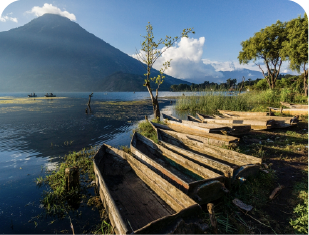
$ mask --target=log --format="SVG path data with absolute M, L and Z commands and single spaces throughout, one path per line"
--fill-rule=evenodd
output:
M 282 190 L 284 187 L 285 186 L 281 185 L 279 186 L 273 190 L 269 198 L 270 200 L 274 199 L 274 198 L 278 192 Z
M 65 171 L 65 175 L 66 185 L 65 187 L 66 191 L 70 191 L 68 190 L 75 188 L 79 186 L 79 168 L 77 167 L 73 167 L 71 168 L 66 168 Z

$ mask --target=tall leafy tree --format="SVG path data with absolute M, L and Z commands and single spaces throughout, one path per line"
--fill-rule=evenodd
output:
M 167 49 L 171 47 L 182 37 L 188 37 L 188 33 L 195 33 L 192 28 L 184 29 L 181 34 L 181 36 L 177 36 L 173 38 L 169 36 L 166 36 L 165 39 L 161 39 L 156 42 L 155 41 L 153 33 L 153 28 L 149 21 L 146 29 L 147 34 L 145 36 L 141 36 L 145 39 L 141 45 L 141 53 L 137 53 L 137 59 L 142 63 L 145 68 L 147 72 L 145 75 L 146 77 L 144 85 L 147 89 L 150 95 L 152 102 L 154 114 L 155 119 L 160 119 L 160 112 L 158 100 L 158 93 L 160 85 L 163 83 L 165 76 L 163 75 L 165 70 L 169 68 L 171 60 L 165 62 L 160 70 L 160 74 L 156 77 L 151 77 L 151 70 L 154 64 L 157 60 Z M 156 86 L 156 92 L 153 96 L 151 85 L 150 86 L 151 81 L 155 82 Z
M 281 51 L 285 59 L 289 60 L 290 64 L 290 68 L 295 71 L 300 72 L 302 69 L 304 73 L 304 79 L 303 83 L 305 96 L 308 96 L 308 18 L 306 12 L 303 17 L 299 16 L 299 17 L 288 22 L 286 27 L 287 29 L 287 36 L 288 40 L 283 43 L 283 47 Z
M 286 23 L 278 21 L 276 23 L 263 29 L 258 32 L 254 34 L 254 36 L 245 41 L 241 42 L 242 50 L 239 54 L 238 59 L 241 64 L 247 64 L 251 59 L 260 68 L 264 78 L 266 79 L 268 84 L 271 89 L 275 88 L 275 84 L 280 71 L 280 68 L 282 64 L 282 58 L 280 52 L 283 46 L 282 43 L 287 40 Z M 263 61 L 267 68 L 266 76 L 260 64 L 257 64 L 258 59 Z

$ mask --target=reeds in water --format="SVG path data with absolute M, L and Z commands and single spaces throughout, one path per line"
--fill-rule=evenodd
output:
M 176 109 L 181 110 L 199 111 L 205 113 L 210 114 L 216 114 L 218 109 L 224 110 L 243 111 L 267 111 L 267 106 L 280 107 L 280 101 L 303 103 L 307 101 L 302 95 L 298 94 L 287 93 L 287 91 L 283 89 L 281 90 L 269 90 L 264 91 L 253 91 L 242 93 L 235 93 L 231 95 L 227 92 L 206 92 L 200 96 L 184 96 L 178 99 L 176 103 Z M 258 105 L 262 105 L 257 108 Z

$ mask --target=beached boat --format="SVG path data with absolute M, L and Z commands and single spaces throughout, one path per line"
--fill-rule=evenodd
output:
M 52 93 L 47 93 L 47 94 L 43 96 L 48 97 L 55 97 L 57 96 Z
M 256 130 L 263 130 L 277 128 L 286 128 L 297 124 L 298 120 L 298 117 L 289 117 L 267 116 L 244 116 L 232 115 L 225 113 L 224 112 L 224 117 L 220 117 L 218 116 L 209 118 L 209 116 L 203 117 L 206 115 L 198 114 L 198 116 L 204 124 L 205 123 L 227 124 L 244 124 L 251 125 L 251 129 Z
M 282 105 L 287 107 L 291 109 L 308 109 L 308 105 L 293 104 L 291 103 L 284 102 L 280 102 Z
M 282 113 L 288 115 L 308 115 L 308 107 L 307 109 L 303 108 L 294 108 L 284 109 L 269 107 L 270 108 L 272 112 Z
M 174 117 L 170 116 L 164 114 L 164 121 L 166 125 L 158 124 L 153 123 L 155 124 L 153 125 L 158 125 L 156 127 L 174 131 L 184 133 L 201 136 L 206 138 L 209 143 L 214 144 L 219 146 L 226 145 L 230 145 L 234 146 L 238 145 L 239 139 L 236 137 L 219 134 L 217 133 L 223 133 L 220 131 L 224 131 L 228 129 L 229 128 L 217 125 L 211 125 L 200 127 L 198 123 L 194 123 L 191 121 L 181 120 Z
M 166 233 L 178 233 L 178 231 L 185 231 L 189 233 L 197 232 L 191 229 L 196 225 L 195 229 L 199 228 L 197 224 L 197 217 L 201 215 L 202 211 L 200 206 L 189 197 L 169 183 L 138 160 L 122 151 L 107 145 L 103 144 L 94 157 L 94 169 L 96 181 L 102 202 L 108 213 L 112 225 L 116 234 L 140 233 L 144 234 L 155 233 L 159 234 Z
M 250 116 L 242 116 L 240 119 L 239 116 L 233 116 L 226 114 L 226 116 L 224 117 L 217 116 L 213 117 L 206 115 L 200 114 L 196 114 L 203 123 L 212 123 L 230 125 L 239 124 L 250 125 L 252 130 L 264 130 L 273 128 L 275 124 L 273 120 L 269 120 L 269 118 L 265 116 L 261 116 L 266 118 L 266 120 L 262 120 L 258 118 L 257 119 L 255 118 L 259 116 L 248 117 Z
M 158 129 L 153 126 L 156 131 L 161 145 L 181 155 L 186 156 L 195 161 L 199 162 L 202 166 L 210 168 L 217 172 L 221 172 L 225 177 L 230 178 L 230 182 L 234 182 L 236 180 L 240 178 L 246 178 L 249 176 L 255 175 L 259 170 L 262 160 L 249 155 L 242 154 L 232 150 L 229 150 L 214 146 L 204 142 L 203 138 L 196 136 L 188 135 L 171 131 L 166 130 Z
M 242 111 L 238 111 L 222 110 L 218 110 L 219 113 L 223 114 L 225 113 L 233 115 L 251 116 L 269 116 L 269 112 L 252 112 Z
M 131 141 L 131 152 L 145 164 L 172 184 L 183 191 L 200 204 L 205 204 L 220 198 L 227 190 L 224 185 L 225 177 L 192 161 L 189 159 L 177 154 L 172 151 L 157 144 L 143 136 L 135 132 Z
M 185 123 L 198 126 L 204 128 L 222 128 L 221 133 L 230 135 L 235 136 L 241 136 L 249 133 L 251 129 L 251 125 L 237 124 L 226 124 L 208 123 L 204 123 L 200 120 L 192 116 L 188 115 L 188 120 L 191 122 L 185 121 L 183 119 L 182 123 Z
M 187 124 L 171 121 L 165 121 L 166 125 L 155 123 L 152 124 L 156 126 L 156 127 L 162 129 L 175 131 L 181 133 L 195 135 L 199 136 L 204 138 L 204 140 L 211 144 L 218 146 L 237 146 L 239 142 L 239 138 L 236 137 L 219 134 L 210 133 L 204 128 L 196 126 L 192 126 Z

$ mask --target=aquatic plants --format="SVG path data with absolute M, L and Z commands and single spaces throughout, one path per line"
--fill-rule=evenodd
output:
M 41 178 L 37 180 L 37 184 L 44 184 L 50 187 L 48 191 L 44 191 L 43 196 L 42 203 L 48 215 L 63 217 L 67 213 L 75 209 L 77 205 L 76 204 L 83 197 L 83 192 L 85 192 L 87 188 L 87 182 L 94 180 L 92 157 L 94 153 L 94 149 L 88 150 L 84 149 L 79 152 L 74 152 L 65 156 L 64 161 L 59 165 L 57 170 L 52 172 L 43 179 Z M 65 168 L 78 167 L 80 175 L 80 187 L 73 188 L 66 190 Z
M 227 110 L 240 111 L 267 111 L 269 106 L 276 107 L 280 107 L 280 101 L 293 102 L 306 103 L 307 101 L 301 95 L 290 92 L 290 90 L 284 88 L 280 90 L 273 90 L 269 89 L 264 91 L 252 91 L 239 94 L 239 93 L 230 96 L 225 92 L 206 92 L 200 96 L 183 96 L 176 100 L 176 109 L 181 110 L 200 111 L 204 113 L 211 114 L 216 114 L 218 109 Z M 255 107 L 259 106 L 258 110 Z

